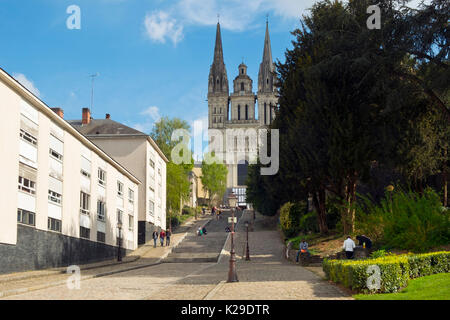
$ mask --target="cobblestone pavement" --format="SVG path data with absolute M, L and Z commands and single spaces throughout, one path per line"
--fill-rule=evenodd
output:
M 208 299 L 231 300 L 240 299 L 245 300 L 258 299 L 262 300 L 315 299 L 352 299 L 336 287 L 324 281 L 314 273 L 300 266 L 287 261 L 283 257 L 283 246 L 279 233 L 275 229 L 276 221 L 258 216 L 254 225 L 254 232 L 249 232 L 250 253 L 251 261 L 245 261 L 245 243 L 246 235 L 243 220 L 248 219 L 252 221 L 252 213 L 248 210 L 238 224 L 235 239 L 237 258 L 237 271 L 239 282 L 235 283 L 226 283 L 229 264 L 230 236 L 227 240 L 219 263 L 165 263 L 102 277 L 81 281 L 81 290 L 69 290 L 66 285 L 44 289 L 8 297 L 6 299 L 110 299 L 195 300 Z

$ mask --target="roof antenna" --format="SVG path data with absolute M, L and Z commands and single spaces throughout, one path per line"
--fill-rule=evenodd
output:
M 99 76 L 100 74 L 97 72 L 96 74 L 88 76 L 91 78 L 92 82 L 91 83 L 91 102 L 90 109 L 92 115 L 93 113 L 93 106 L 94 90 L 94 82 L 95 78 Z

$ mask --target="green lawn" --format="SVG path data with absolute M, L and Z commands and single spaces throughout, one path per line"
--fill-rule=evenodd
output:
M 410 280 L 408 286 L 399 292 L 398 293 L 380 294 L 362 294 L 354 295 L 353 297 L 358 300 L 450 300 L 450 273 L 442 273 Z

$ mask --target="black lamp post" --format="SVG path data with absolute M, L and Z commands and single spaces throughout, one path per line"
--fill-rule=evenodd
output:
M 249 222 L 247 221 L 245 222 L 246 232 L 246 256 L 245 260 L 248 261 L 250 261 L 249 246 L 249 239 L 248 241 L 249 233 Z
M 122 236 L 121 238 L 122 228 L 122 223 L 120 222 L 119 221 L 117 225 L 118 229 L 118 256 L 117 258 L 120 263 L 122 260 L 121 248 L 121 244 Z
M 238 280 L 236 272 L 236 256 L 234 244 L 234 226 L 235 216 L 234 214 L 236 209 L 235 208 L 237 200 L 237 199 L 233 192 L 232 191 L 229 197 L 229 204 L 231 208 L 232 216 L 231 237 L 231 243 L 230 260 L 228 277 L 228 281 L 226 282 L 238 282 Z

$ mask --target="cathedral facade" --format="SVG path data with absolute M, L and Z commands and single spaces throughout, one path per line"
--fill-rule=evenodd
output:
M 210 142 L 210 151 L 214 151 L 216 155 L 221 155 L 221 159 L 226 163 L 228 170 L 226 198 L 232 191 L 238 198 L 238 205 L 247 206 L 245 198 L 246 189 L 245 182 L 247 175 L 248 164 L 255 160 L 258 150 L 260 129 L 266 129 L 274 119 L 278 101 L 276 87 L 276 75 L 272 56 L 268 22 L 266 26 L 263 55 L 259 70 L 257 92 L 253 92 L 253 80 L 247 75 L 247 66 L 243 63 L 238 66 L 238 74 L 233 81 L 232 92 L 230 91 L 226 68 L 224 60 L 220 26 L 218 22 L 217 27 L 213 62 L 210 68 L 208 90 L 208 131 Z

